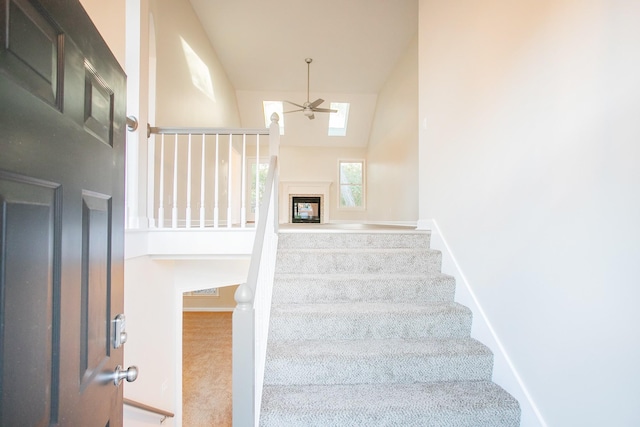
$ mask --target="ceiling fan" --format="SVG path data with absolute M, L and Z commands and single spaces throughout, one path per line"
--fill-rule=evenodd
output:
M 283 112 L 285 113 L 289 113 L 302 111 L 305 116 L 311 120 L 315 118 L 314 113 L 317 112 L 330 113 L 334 113 L 338 111 L 334 109 L 320 108 L 317 107 L 325 101 L 323 99 L 319 98 L 312 102 L 309 101 L 309 91 L 310 69 L 310 63 L 312 62 L 312 58 L 306 58 L 305 61 L 307 64 L 308 71 L 307 94 L 307 100 L 303 105 L 288 101 L 284 101 L 295 106 L 300 108 L 299 109 Z

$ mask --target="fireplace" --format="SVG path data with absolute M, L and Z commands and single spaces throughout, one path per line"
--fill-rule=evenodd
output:
M 291 223 L 321 223 L 321 218 L 322 196 L 291 196 Z
M 293 198 L 319 198 L 318 210 L 316 215 L 312 215 L 320 218 L 315 220 L 316 223 L 324 224 L 330 222 L 330 206 L 329 206 L 331 182 L 294 182 L 280 181 L 279 197 L 279 223 L 293 223 L 294 207 Z

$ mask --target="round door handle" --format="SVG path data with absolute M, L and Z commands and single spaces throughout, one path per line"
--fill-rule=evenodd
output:
M 132 382 L 136 380 L 138 376 L 138 370 L 137 366 L 131 366 L 125 370 L 123 370 L 122 366 L 118 365 L 115 369 L 113 376 L 114 385 L 119 386 L 123 379 L 127 379 L 127 382 Z

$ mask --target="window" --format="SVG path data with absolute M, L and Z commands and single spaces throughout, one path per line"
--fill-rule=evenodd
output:
M 328 136 L 346 136 L 347 126 L 349 111 L 350 103 L 340 103 L 332 102 L 329 107 L 338 111 L 335 113 L 330 113 L 329 117 L 329 121 Z
M 364 160 L 346 161 L 340 160 L 339 165 L 339 208 L 359 208 L 361 209 L 365 207 L 364 198 L 365 193 L 364 182 Z
M 265 127 L 269 127 L 271 123 L 271 116 L 274 112 L 278 114 L 279 118 L 280 135 L 284 135 L 284 120 L 283 105 L 282 101 L 263 101 L 263 108 L 265 123 Z
M 247 179 L 249 190 L 247 196 L 248 198 L 247 203 L 249 207 L 247 214 L 247 221 L 254 221 L 258 220 L 255 216 L 256 210 L 256 194 L 258 197 L 258 204 L 262 201 L 265 185 L 269 167 L 269 159 L 265 157 L 261 158 L 259 162 L 257 162 L 255 157 L 248 157 L 249 167 L 247 170 Z

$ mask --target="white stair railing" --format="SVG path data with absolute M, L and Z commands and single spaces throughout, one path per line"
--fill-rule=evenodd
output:
M 259 162 L 260 145 L 269 143 L 264 136 L 269 135 L 270 129 L 193 128 L 183 127 L 150 127 L 149 153 L 155 156 L 149 163 L 148 204 L 149 223 L 151 227 L 170 229 L 198 227 L 237 227 L 245 228 L 249 222 L 246 207 L 252 183 L 248 171 L 252 166 L 247 160 L 249 156 Z M 259 191 L 255 191 L 251 206 L 259 206 Z
M 271 133 L 269 170 L 264 191 L 247 281 L 239 286 L 235 294 L 237 305 L 233 313 L 232 328 L 232 346 L 233 354 L 232 371 L 233 427 L 258 426 L 263 384 L 272 293 L 278 240 L 278 143 L 279 133 L 277 120 L 272 117 L 271 130 L 275 127 L 278 134 Z

